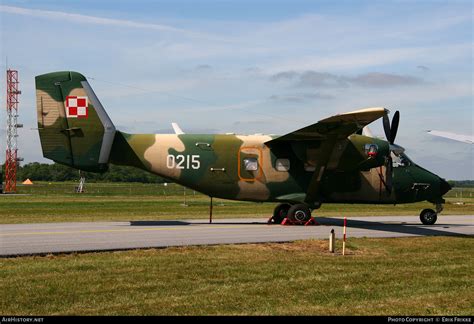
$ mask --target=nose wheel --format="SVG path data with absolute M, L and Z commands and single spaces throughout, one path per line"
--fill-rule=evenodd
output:
M 420 214 L 420 218 L 421 222 L 425 225 L 432 225 L 436 223 L 437 219 L 437 213 L 432 209 L 424 209 Z
M 436 223 L 437 219 L 437 215 L 440 214 L 443 210 L 443 203 L 437 201 L 436 206 L 436 212 L 432 209 L 424 209 L 420 214 L 420 218 L 421 222 L 425 225 L 432 225 Z

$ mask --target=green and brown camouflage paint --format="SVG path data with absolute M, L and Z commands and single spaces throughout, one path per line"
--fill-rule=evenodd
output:
M 354 134 L 364 126 L 386 113 L 384 108 L 372 108 L 331 117 L 297 131 L 283 136 L 216 134 L 128 134 L 118 131 L 104 120 L 105 111 L 98 100 L 89 100 L 87 118 L 66 118 L 66 96 L 95 97 L 85 77 L 78 73 L 65 71 L 45 74 L 36 77 L 38 126 L 44 156 L 56 162 L 86 171 L 103 172 L 107 169 L 108 163 L 133 166 L 153 173 L 213 197 L 260 202 L 304 202 L 314 207 L 325 202 L 340 203 L 402 203 L 426 200 L 440 203 L 443 194 L 439 177 L 419 167 L 412 162 L 406 166 L 394 168 L 393 182 L 394 190 L 388 192 L 383 182 L 385 171 L 385 157 L 389 152 L 389 143 L 380 139 Z M 257 159 L 258 170 L 246 170 L 244 161 L 249 158 Z M 379 153 L 374 157 L 367 156 L 366 144 L 377 145 Z M 276 170 L 277 159 L 288 159 L 289 170 Z

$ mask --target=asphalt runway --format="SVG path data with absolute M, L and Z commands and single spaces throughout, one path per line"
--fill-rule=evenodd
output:
M 62 223 L 16 224 L 0 225 L 0 256 L 4 257 L 25 255 L 97 251 L 107 251 L 191 245 L 208 245 L 242 243 L 283 242 L 305 239 L 328 239 L 331 229 L 335 229 L 336 238 L 342 238 L 343 228 L 343 218 L 317 218 L 318 226 L 285 226 L 266 223 L 265 219 L 219 219 L 210 224 L 208 220 L 170 221 L 95 222 L 81 223 Z M 399 237 L 422 236 L 472 236 L 474 232 L 474 215 L 460 215 L 456 216 L 439 216 L 437 224 L 429 226 L 422 225 L 418 217 L 410 216 L 360 217 L 348 218 L 347 238 L 356 237 Z

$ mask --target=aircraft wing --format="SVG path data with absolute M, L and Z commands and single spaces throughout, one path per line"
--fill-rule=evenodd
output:
M 269 145 L 284 141 L 296 141 L 319 140 L 327 139 L 329 137 L 337 139 L 343 139 L 360 130 L 367 125 L 381 117 L 389 111 L 382 107 L 376 107 L 374 108 L 368 108 L 341 114 L 336 115 L 322 120 L 316 123 L 268 141 L 265 144 Z
M 321 141 L 322 143 L 319 149 L 319 154 L 316 155 L 311 162 L 314 168 L 313 174 L 305 196 L 304 201 L 309 203 L 321 201 L 319 190 L 322 177 L 328 164 L 336 143 L 339 140 L 345 139 L 350 135 L 360 130 L 370 123 L 378 119 L 389 111 L 382 107 L 374 107 L 336 115 L 322 120 L 316 123 L 282 136 L 278 137 L 264 143 L 269 146 L 280 143 L 287 142 L 314 141 Z
M 457 134 L 449 132 L 431 130 L 427 132 L 432 135 L 446 138 L 470 144 L 474 144 L 474 136 L 470 135 Z

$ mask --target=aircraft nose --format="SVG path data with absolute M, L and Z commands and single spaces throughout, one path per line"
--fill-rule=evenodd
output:
M 448 182 L 441 178 L 440 179 L 440 191 L 441 195 L 443 195 L 448 192 L 448 191 L 452 189 L 452 188 Z

